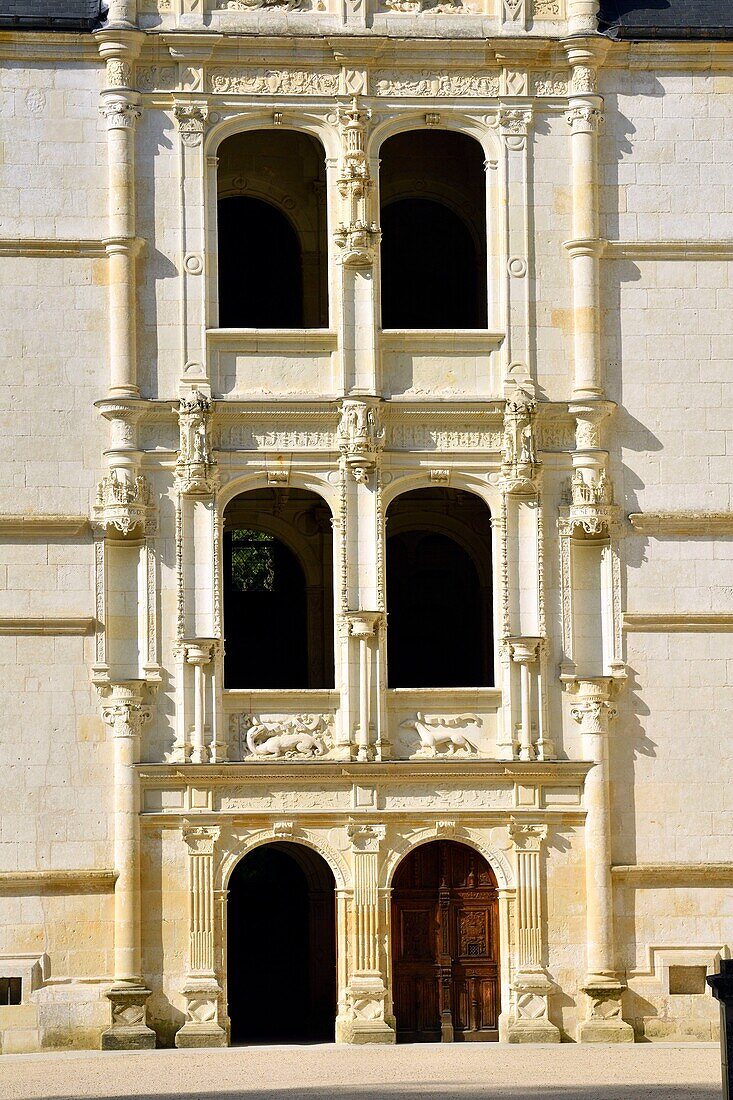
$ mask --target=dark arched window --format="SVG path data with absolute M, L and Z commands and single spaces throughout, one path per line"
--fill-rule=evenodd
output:
M 328 264 L 325 159 L 324 146 L 307 134 L 281 130 L 258 130 L 235 134 L 223 141 L 218 151 L 217 189 L 218 205 L 217 231 L 218 251 L 218 325 L 222 328 L 319 328 L 328 326 Z
M 454 490 L 417 490 L 397 498 L 387 511 L 386 571 L 388 622 L 388 681 L 390 687 L 429 687 L 490 686 L 493 682 L 493 634 L 492 630 L 490 517 L 486 506 L 474 495 Z
M 487 327 L 487 265 L 484 155 L 479 143 L 466 135 L 444 131 L 411 131 L 390 138 L 382 145 L 380 179 L 382 244 L 381 249 L 381 285 L 382 327 L 386 329 L 471 329 Z
M 334 682 L 333 647 L 332 538 L 329 511 L 318 495 L 304 491 L 259 490 L 243 494 L 231 501 L 225 512 L 224 563 L 225 687 L 277 689 L 330 688 Z M 276 526 L 283 537 L 272 531 Z
M 302 258 L 297 234 L 286 216 L 269 203 L 245 196 L 221 198 L 218 209 L 219 253 L 219 325 L 224 328 L 295 328 L 303 326 Z

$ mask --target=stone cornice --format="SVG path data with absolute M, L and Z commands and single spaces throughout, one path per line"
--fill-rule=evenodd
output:
M 691 511 L 630 513 L 628 518 L 635 531 L 641 534 L 656 535 L 703 536 L 733 535 L 733 512 Z
M 699 885 L 712 886 L 733 886 L 733 862 L 714 862 L 693 864 L 673 862 L 663 863 L 659 862 L 630 865 L 613 865 L 612 870 L 613 878 L 641 887 L 678 886 L 682 887 Z
M 113 893 L 118 872 L 110 869 L 84 869 L 48 870 L 44 870 L 0 872 L 0 894 L 39 894 L 54 893 L 65 894 Z
M 431 777 L 441 782 L 458 780 L 480 782 L 491 780 L 507 783 L 517 782 L 582 783 L 593 764 L 585 761 L 481 761 L 461 759 L 427 759 L 423 761 L 389 761 L 371 765 L 333 761 L 249 765 L 241 762 L 223 765 L 189 765 L 148 763 L 136 765 L 142 783 L 158 784 L 163 780 L 185 783 L 220 785 L 250 781 L 258 785 L 267 780 L 309 782 L 317 785 L 325 781 L 342 780 L 346 782 L 380 784 L 410 781 L 423 785 Z
M 658 612 L 654 613 L 637 613 L 625 612 L 622 618 L 623 629 L 628 632 L 675 632 L 698 633 L 733 632 L 733 612 L 675 613 Z
M 31 636 L 47 636 L 70 635 L 84 636 L 93 633 L 96 620 L 92 617 L 55 616 L 51 617 L 10 616 L 12 617 L 0 617 L 0 635 Z
M 24 514 L 1 514 L 0 519 L 0 538 L 30 537 L 39 539 L 48 538 L 75 538 L 88 535 L 91 529 L 88 517 L 79 515 Z
M 677 260 L 681 261 L 700 260 L 733 260 L 733 239 L 686 240 L 661 240 L 657 241 L 647 240 L 629 241 L 613 240 L 599 241 L 603 246 L 599 254 L 607 259 L 660 260 Z

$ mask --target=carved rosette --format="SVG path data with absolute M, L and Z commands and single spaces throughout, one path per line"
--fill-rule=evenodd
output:
M 180 441 L 176 467 L 176 480 L 181 492 L 187 495 L 211 495 L 216 492 L 218 484 L 218 472 L 212 449 L 211 432 L 212 402 L 206 395 L 194 389 L 189 395 L 180 397 L 178 413 Z
M 338 444 L 346 467 L 351 473 L 357 483 L 368 483 L 371 470 L 375 467 L 385 442 L 385 431 L 380 422 L 379 407 L 377 403 L 354 399 L 344 399 L 341 404 L 341 417 L 338 430 Z
M 151 488 L 145 476 L 125 467 L 115 467 L 98 483 L 96 499 L 93 509 L 94 522 L 106 531 L 114 529 L 123 536 L 127 536 L 139 529 L 147 536 L 154 535 L 156 528 L 155 503 Z
M 356 96 L 349 108 L 338 108 L 342 150 L 340 172 L 337 181 L 338 190 L 343 201 L 344 219 L 338 227 L 335 234 L 336 243 L 340 251 L 339 262 L 345 265 L 360 266 L 372 265 L 380 237 L 379 227 L 370 217 L 370 200 L 373 187 L 366 150 L 366 128 L 371 115 L 371 110 L 361 111 Z

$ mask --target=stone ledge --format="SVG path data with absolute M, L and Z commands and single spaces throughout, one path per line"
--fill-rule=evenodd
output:
M 68 616 L 50 617 L 37 617 L 13 616 L 11 617 L 0 617 L 0 635 L 50 636 L 69 635 L 85 636 L 94 633 L 96 619 L 92 617 L 72 617 Z
M 625 612 L 622 617 L 622 628 L 628 632 L 687 632 L 704 633 L 733 631 L 733 612 L 711 613 L 637 613 Z
M 691 511 L 630 513 L 628 519 L 636 532 L 653 535 L 705 536 L 728 535 L 733 534 L 733 512 L 705 511 Z
M 683 886 L 691 885 L 722 886 L 733 885 L 733 862 L 716 862 L 693 864 L 669 862 L 665 863 L 649 863 L 633 865 L 612 865 L 612 873 L 614 877 L 641 887 L 648 887 L 676 885 Z
M 91 529 L 88 517 L 81 515 L 21 514 L 1 514 L 0 519 L 0 537 L 71 538 L 89 534 Z
M 110 869 L 97 870 L 69 869 L 62 870 L 9 871 L 0 872 L 0 894 L 45 894 L 52 893 L 63 894 L 114 893 L 117 872 Z

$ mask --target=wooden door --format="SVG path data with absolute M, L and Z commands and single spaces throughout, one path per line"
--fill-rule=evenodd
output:
M 393 943 L 393 990 L 398 1042 L 469 1041 L 498 1040 L 499 988 L 498 949 L 498 896 L 496 880 L 487 862 L 471 848 L 451 841 L 437 841 L 419 848 L 404 860 L 396 872 L 393 887 L 392 939 Z

